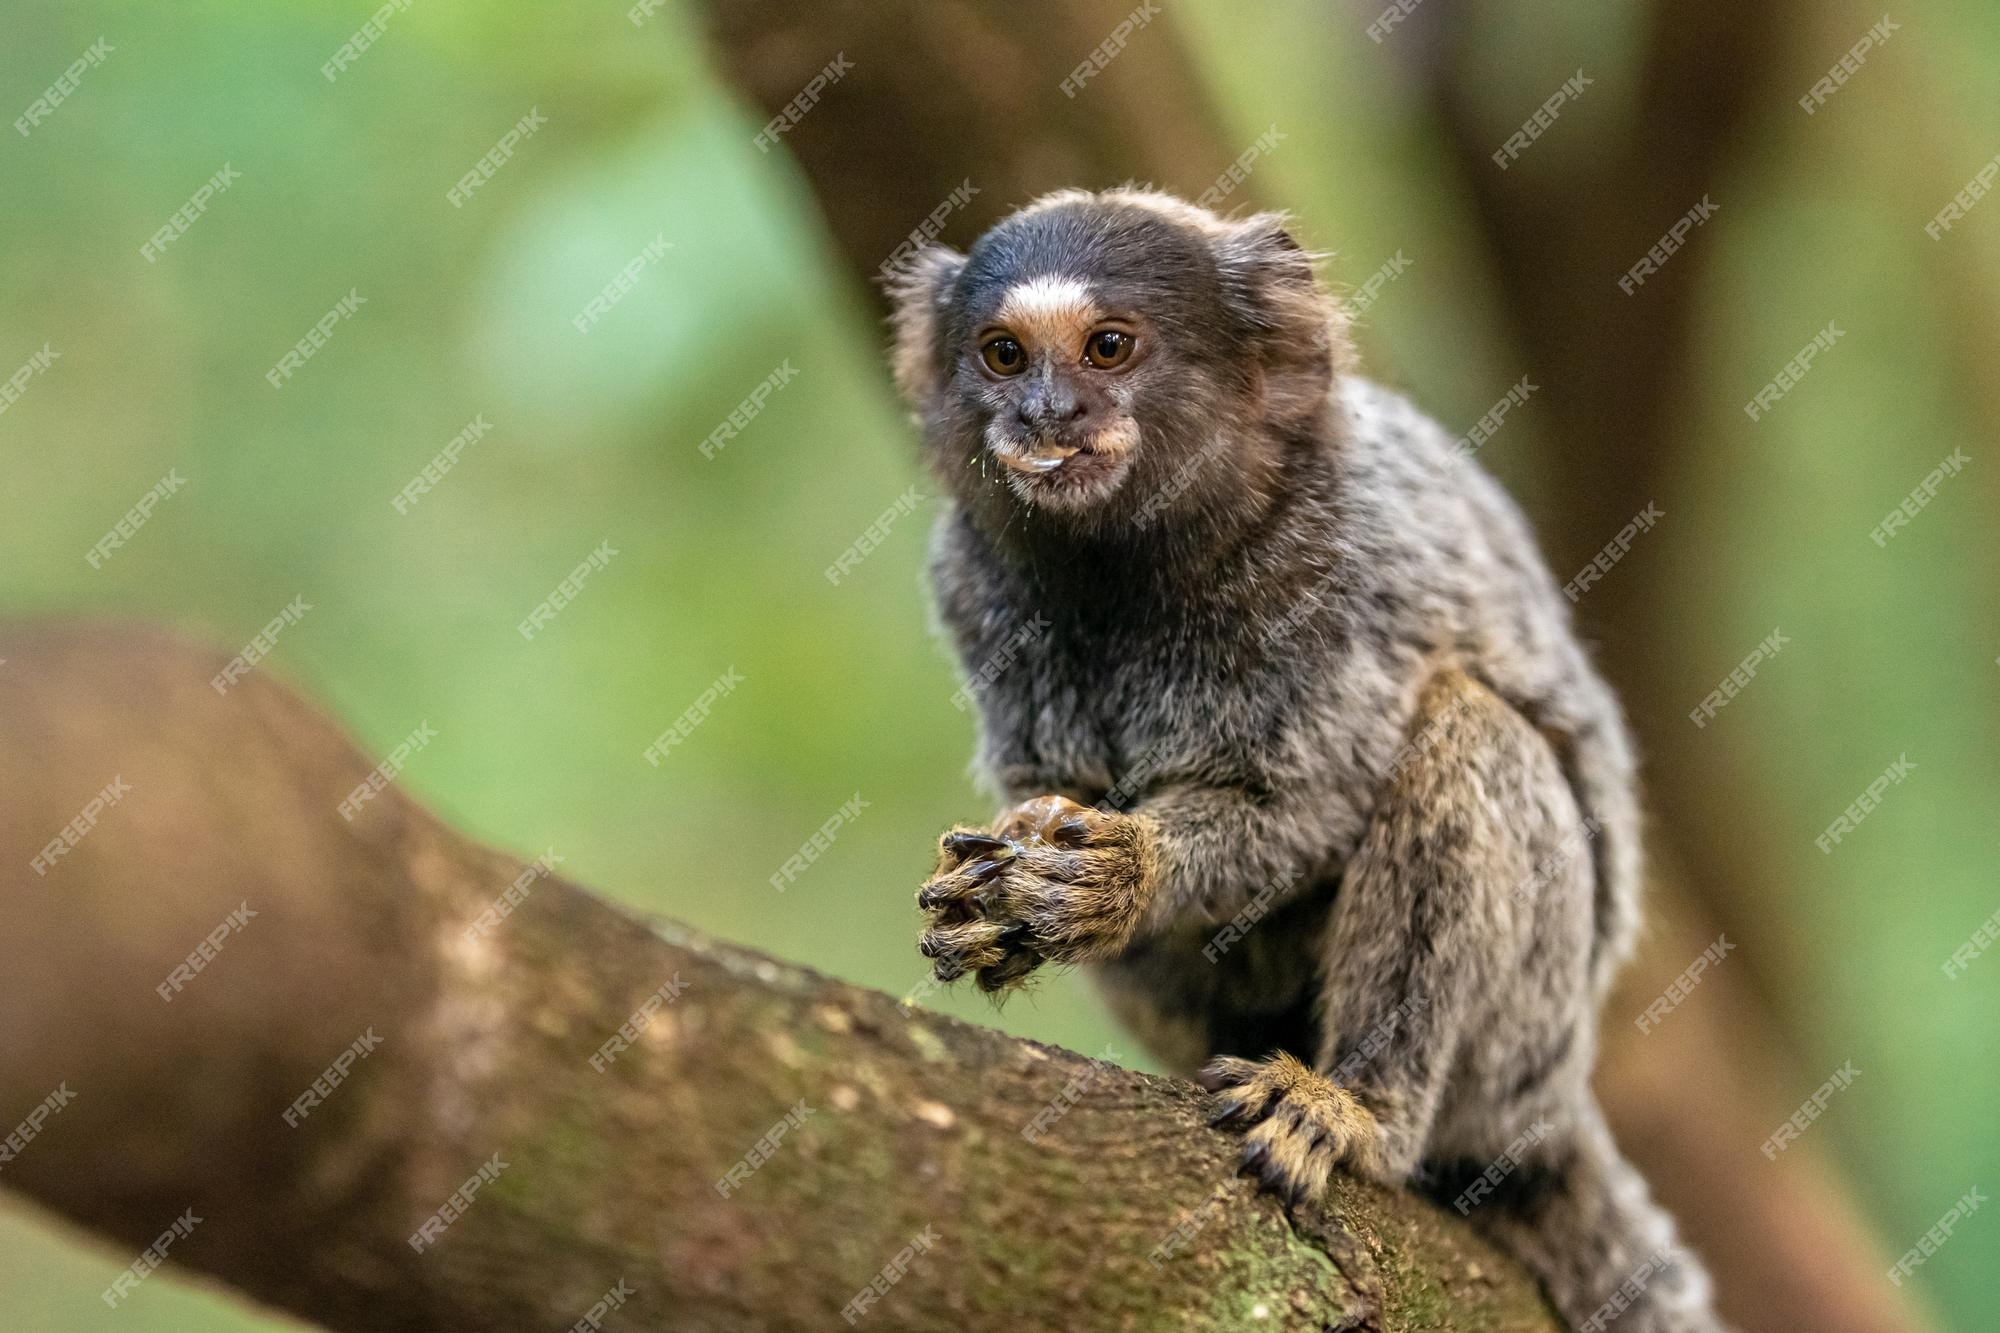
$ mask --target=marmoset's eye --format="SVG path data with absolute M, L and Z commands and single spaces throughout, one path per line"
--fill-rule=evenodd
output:
M 1025 368 L 1026 358 L 1021 345 L 1014 338 L 1002 335 L 988 339 L 981 347 L 981 356 L 985 365 L 992 373 L 1002 376 L 1018 375 Z
M 1113 369 L 1127 361 L 1135 347 L 1136 339 L 1130 334 L 1116 329 L 1104 329 L 1092 333 L 1086 343 L 1085 358 L 1090 365 L 1100 369 Z

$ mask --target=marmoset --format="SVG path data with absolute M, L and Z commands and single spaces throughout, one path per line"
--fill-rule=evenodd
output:
M 1244 1166 L 1291 1205 L 1320 1198 L 1334 1167 L 1429 1191 L 1527 1263 L 1573 1326 L 1659 1333 L 1717 1329 L 1706 1274 L 1615 1146 L 1588 1085 L 1599 1003 L 1636 930 L 1640 856 L 1634 757 L 1616 699 L 1589 661 L 1521 513 L 1441 428 L 1395 394 L 1355 376 L 1347 316 L 1278 214 L 1226 219 L 1162 193 L 1128 189 L 1048 195 L 993 227 L 966 253 L 928 247 L 891 280 L 894 372 L 945 498 L 929 560 L 938 604 L 978 705 L 977 767 L 1005 808 L 992 825 L 951 829 L 917 902 L 929 918 L 920 946 L 940 977 L 1005 993 L 1044 962 L 1087 965 L 1115 1014 L 1159 1059 L 1217 1093 L 1216 1122 L 1245 1129 Z

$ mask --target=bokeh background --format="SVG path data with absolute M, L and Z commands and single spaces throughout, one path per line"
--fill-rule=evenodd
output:
M 1524 376 L 1536 387 L 1479 452 L 1528 507 L 1564 580 L 1649 501 L 1664 513 L 1578 607 L 1643 739 L 1669 893 L 1737 946 L 1685 1009 L 1734 1003 L 1772 1035 L 1770 1129 L 1847 1061 L 1863 1072 L 1808 1131 L 1892 1262 L 1970 1188 L 2000 1186 L 2000 956 L 1948 978 L 1942 965 L 2000 905 L 1995 421 L 2000 421 L 2000 204 L 1980 203 L 1935 239 L 1925 226 L 2000 150 L 2000 8 L 1973 0 L 1911 8 L 1810 115 L 1797 102 L 1884 16 L 1848 4 L 1422 3 L 1385 31 L 1376 6 L 1173 0 L 1075 97 L 1024 77 L 1026 44 L 1058 41 L 1080 61 L 1125 10 L 1101 5 L 1052 29 L 995 4 L 934 5 L 914 65 L 883 71 L 878 22 L 850 5 L 535 6 L 413 0 L 335 81 L 320 72 L 374 5 L 8 1 L 0 6 L 0 111 L 19 116 L 99 38 L 111 49 L 29 133 L 0 130 L 0 381 L 47 345 L 60 355 L 0 411 L 0 614 L 142 616 L 238 648 L 297 597 L 312 607 L 260 667 L 310 690 L 375 755 L 426 721 L 439 733 L 399 780 L 464 831 L 532 857 L 548 849 L 602 893 L 898 994 L 921 981 L 912 895 L 941 826 L 987 813 L 966 772 L 972 733 L 921 587 L 931 494 L 883 369 L 879 302 L 847 216 L 871 209 L 915 229 L 947 193 L 893 176 L 906 146 L 887 133 L 841 142 L 885 84 L 961 100 L 995 163 L 941 230 L 961 246 L 1028 181 L 1102 186 L 1140 175 L 1197 193 L 1275 127 L 1228 202 L 1289 207 L 1343 289 L 1373 288 L 1359 327 L 1365 366 L 1463 433 Z M 96 1295 L 126 1262 L 0 1193 L 0 1328 L 246 1331 L 282 1322 L 164 1275 L 115 1312 Z M 1909 1283 L 1940 1326 L 1985 1328 L 2000 1297 L 2000 1221 L 1981 1211 Z M 999 1014 L 961 994 L 922 1002 L 1081 1050 L 1141 1061 L 1076 977 L 1053 977 Z M 770 153 L 757 148 L 760 85 L 791 87 L 843 51 L 856 64 Z M 280 390 L 263 373 L 350 290 L 367 301 Z M 1504 173 L 1487 157 L 1577 70 L 1592 80 Z M 1704 198 L 1715 208 L 1658 275 L 1627 296 L 1616 279 Z M 515 626 L 602 542 L 617 553 L 532 642 Z M 1788 643 L 1706 727 L 1686 716 L 1774 629 Z M 1831 321 L 1842 336 L 1761 420 L 1742 406 Z M 1899 756 L 1914 772 L 1828 854 L 1814 840 Z M 769 877 L 854 794 L 867 808 L 782 895 Z M 84 554 L 170 471 L 185 484 L 99 569 Z M 531 109 L 547 120 L 461 208 L 446 193 Z M 491 428 L 407 514 L 390 501 L 472 419 Z M 641 752 L 730 669 L 743 680 L 657 768 Z M 672 245 L 586 335 L 571 320 L 649 241 Z M 241 175 L 153 262 L 140 248 L 225 163 Z M 1884 546 L 1869 534 L 1954 449 L 1970 461 Z M 1129 158 L 1048 138 L 1047 120 L 1136 124 Z M 914 484 L 922 497 L 838 585 L 823 572 Z M 781 364 L 794 376 L 715 457 L 698 447 Z M 1707 1150 L 1754 1180 L 1762 1135 L 1715 1135 Z

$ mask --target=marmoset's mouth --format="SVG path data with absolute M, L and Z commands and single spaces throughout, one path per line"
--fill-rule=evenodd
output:
M 1058 446 L 1050 450 L 1040 450 L 1030 453 L 999 452 L 997 456 L 1003 465 L 1017 472 L 1032 476 L 1046 475 L 1061 469 L 1079 456 L 1089 451 L 1084 446 Z
M 1136 451 L 1138 428 L 1126 421 L 1103 429 L 1080 441 L 1041 440 L 1009 443 L 990 450 L 1005 469 L 1009 486 L 1020 499 L 1058 509 L 1084 509 L 1109 496 L 1122 482 Z
M 1092 469 L 1124 461 L 1138 444 L 1138 428 L 1130 419 L 1122 419 L 1087 434 L 1075 435 L 1068 432 L 1025 439 L 988 439 L 991 452 L 1008 469 L 1028 477 L 1048 476 L 1073 469 Z

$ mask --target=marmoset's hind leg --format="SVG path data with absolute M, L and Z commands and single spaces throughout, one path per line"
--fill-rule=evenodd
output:
M 1301 1133 L 1358 1142 L 1339 1163 L 1396 1184 L 1415 1173 L 1465 1047 L 1499 1043 L 1522 1052 L 1557 1044 L 1591 1021 L 1581 998 L 1589 943 L 1589 893 L 1571 901 L 1544 901 L 1514 892 L 1580 820 L 1550 748 L 1513 710 L 1463 673 L 1443 672 L 1426 688 L 1366 832 L 1332 903 L 1319 963 L 1320 1045 L 1309 1084 L 1278 1062 L 1215 1062 L 1203 1081 L 1253 1095 L 1280 1075 L 1296 1095 L 1268 1097 L 1237 1119 L 1295 1121 L 1286 1098 L 1315 1106 Z M 1322 1133 L 1328 1104 L 1353 1107 L 1342 1118 L 1366 1120 L 1365 1132 Z M 1289 1150 L 1277 1155 L 1325 1175 L 1327 1154 Z M 1279 1179 L 1273 1188 L 1315 1196 L 1324 1181 Z M 1260 1126 L 1264 1140 L 1286 1131 Z M 1490 1105 L 1489 1119 L 1507 1110 Z
M 1347 868 L 1328 923 L 1321 986 L 1321 1047 L 1314 1071 L 1286 1059 L 1214 1062 L 1203 1081 L 1221 1091 L 1220 1118 L 1251 1124 L 1245 1155 L 1269 1186 L 1291 1198 L 1316 1197 L 1335 1164 L 1394 1184 L 1432 1174 L 1419 1168 L 1442 1162 L 1448 1179 L 1427 1182 L 1451 1204 L 1466 1169 L 1489 1186 L 1465 1214 L 1534 1269 L 1565 1316 L 1582 1327 L 1674 1233 L 1603 1131 L 1586 1084 L 1595 1020 L 1589 972 L 1593 919 L 1593 878 L 1587 826 L 1548 742 L 1502 699 L 1463 673 L 1448 670 L 1429 683 L 1363 841 Z M 1621 1330 L 1714 1330 L 1700 1268 L 1684 1254 L 1660 1252 L 1650 1285 L 1627 1297 Z M 1516 1172 L 1527 1190 L 1503 1188 Z

